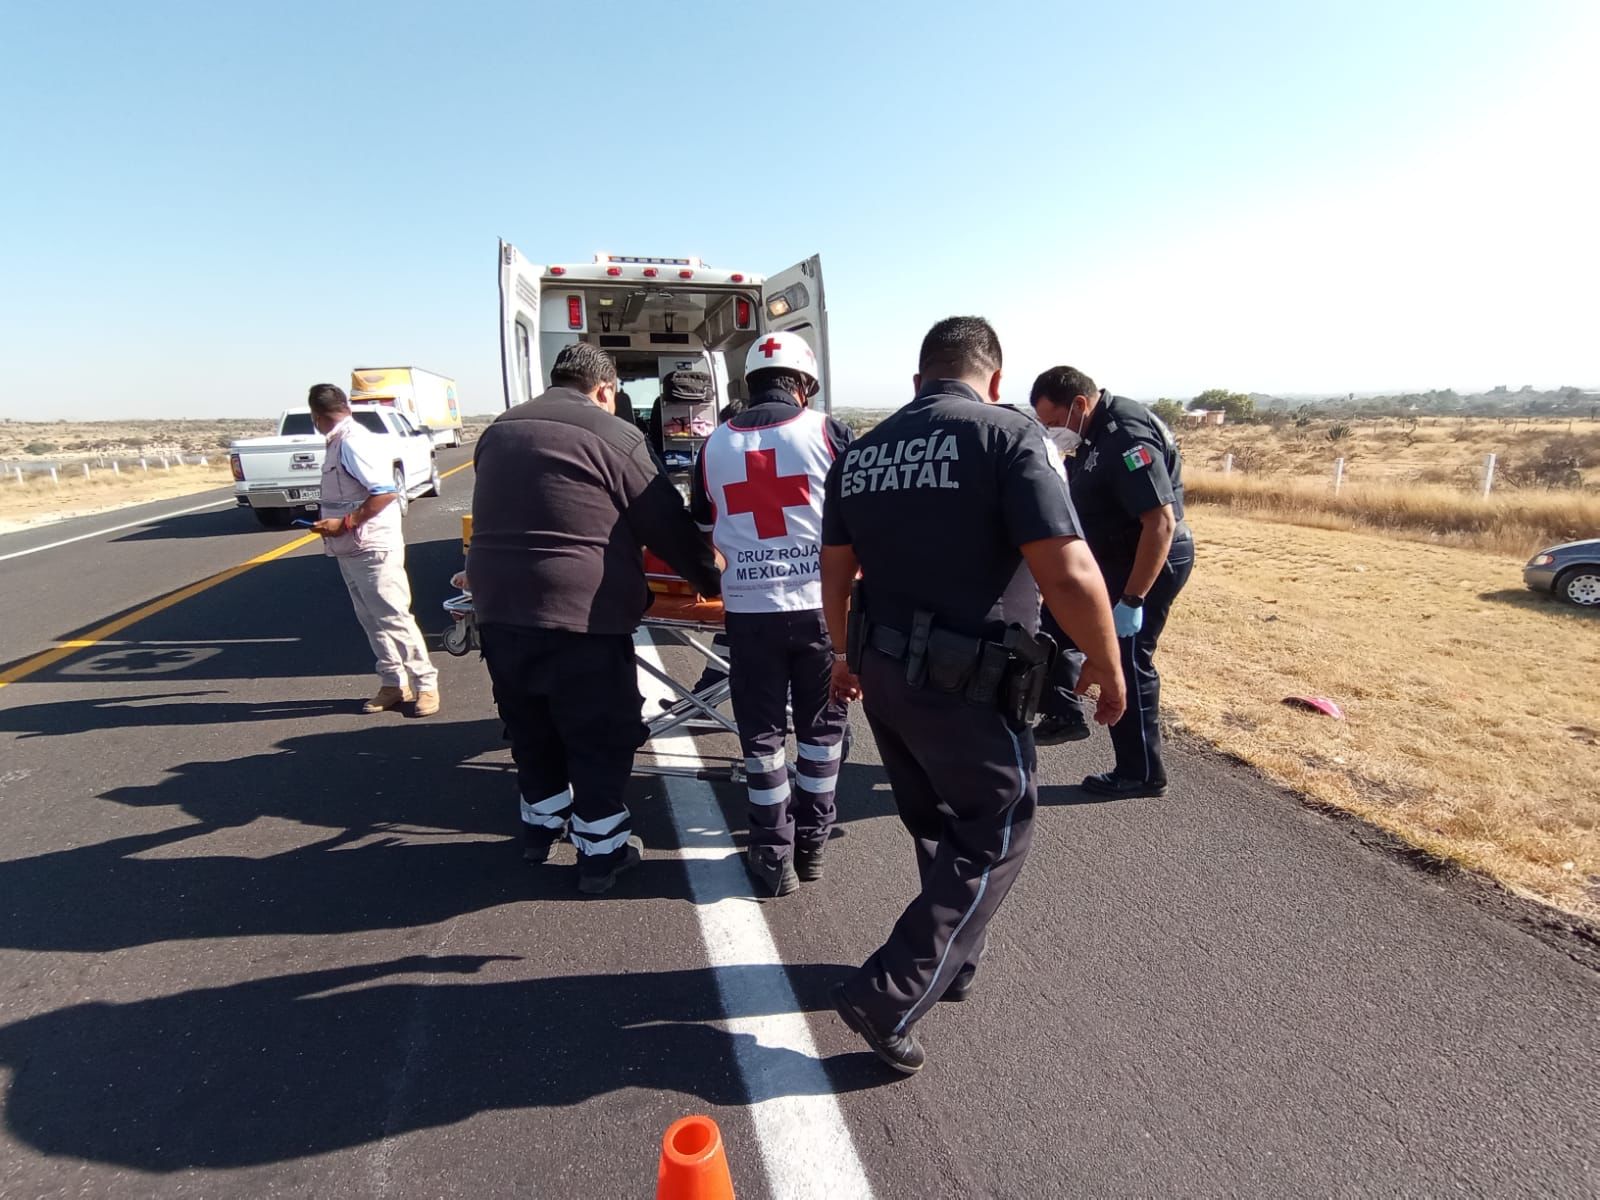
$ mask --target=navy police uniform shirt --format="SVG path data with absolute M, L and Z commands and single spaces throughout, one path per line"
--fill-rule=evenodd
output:
M 1034 419 L 1011 408 L 987 404 L 967 385 L 945 379 L 925 384 L 917 398 L 852 444 L 831 469 L 826 482 L 823 544 L 852 546 L 863 571 L 868 617 L 874 622 L 908 633 L 916 610 L 931 610 L 938 627 L 973 636 L 993 636 L 1001 624 L 1037 620 L 1037 592 L 1026 588 L 1033 613 L 1011 611 L 1005 596 L 1023 564 L 1019 546 L 1048 538 L 1081 536 L 1065 484 L 1053 465 L 1044 431 Z
M 1068 464 L 1071 496 L 1087 543 L 1107 575 L 1132 566 L 1142 528 L 1140 515 L 1171 503 L 1176 521 L 1184 518 L 1181 458 L 1175 439 L 1162 421 L 1142 403 L 1101 391 L 1101 399 L 1083 432 L 1083 443 Z

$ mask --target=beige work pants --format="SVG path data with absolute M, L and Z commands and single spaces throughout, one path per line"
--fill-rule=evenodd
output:
M 418 691 L 437 691 L 437 672 L 431 663 L 424 640 L 411 611 L 411 592 L 402 548 L 368 550 L 336 557 L 357 617 L 368 638 L 376 658 L 376 669 L 381 685 L 405 688 L 409 679 Z

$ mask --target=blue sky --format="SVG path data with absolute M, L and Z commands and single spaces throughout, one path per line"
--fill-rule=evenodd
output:
M 925 327 L 953 311 L 987 314 L 1002 334 L 1012 400 L 1042 367 L 1068 361 L 1127 395 L 1188 397 L 1210 386 L 1288 392 L 1508 384 L 1598 386 L 1600 102 L 1593 89 L 1600 11 L 1590 0 L 1094 4 L 564 4 L 2 4 L 0 13 L 0 416 L 29 417 L 260 415 L 300 402 L 310 381 L 345 381 L 353 364 L 419 363 L 458 377 L 468 412 L 499 408 L 494 250 L 502 234 L 536 261 L 587 261 L 595 251 L 700 256 L 714 265 L 770 274 L 814 252 L 824 255 L 837 401 L 887 407 L 904 401 Z

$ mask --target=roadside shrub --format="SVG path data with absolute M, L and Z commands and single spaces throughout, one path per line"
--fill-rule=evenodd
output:
M 1326 430 L 1325 436 L 1329 442 L 1336 443 L 1347 440 L 1353 436 L 1354 430 L 1348 423 L 1339 422 L 1332 425 Z
M 24 453 L 31 455 L 45 455 L 53 453 L 57 449 L 57 445 L 53 443 L 35 441 L 26 444 L 23 448 Z

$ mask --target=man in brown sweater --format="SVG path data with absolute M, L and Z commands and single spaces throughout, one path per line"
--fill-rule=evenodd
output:
M 472 538 L 467 566 L 484 654 L 518 771 L 526 860 L 543 864 L 555 842 L 568 835 L 579 852 L 579 890 L 590 895 L 608 891 L 619 873 L 638 863 L 642 848 L 623 797 L 635 753 L 645 740 L 632 637 L 650 600 L 640 549 L 646 545 L 707 597 L 720 594 L 720 572 L 675 489 L 657 467 L 639 429 L 613 415 L 617 388 L 616 366 L 601 349 L 581 343 L 564 347 L 551 370 L 552 389 L 501 414 L 476 443 Z

